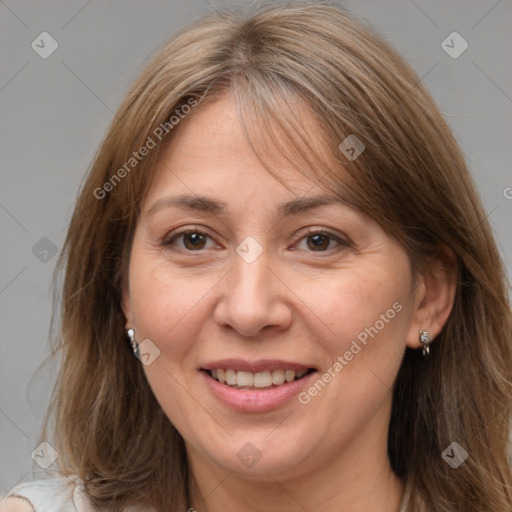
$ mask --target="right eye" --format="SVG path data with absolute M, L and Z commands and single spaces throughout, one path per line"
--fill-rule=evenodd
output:
M 208 240 L 212 238 L 207 234 L 196 229 L 180 229 L 168 234 L 161 245 L 172 250 L 178 250 L 196 252 L 206 248 L 213 248 L 211 247 L 206 247 Z M 177 243 L 180 239 L 182 243 Z M 213 247 L 215 245 L 212 240 Z

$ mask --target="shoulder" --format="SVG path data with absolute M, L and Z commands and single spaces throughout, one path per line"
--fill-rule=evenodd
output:
M 87 498 L 83 490 L 82 482 L 76 477 L 56 477 L 51 478 L 21 483 L 15 486 L 0 503 L 0 512 L 65 512 L 69 510 L 80 512 L 96 512 Z
M 34 512 L 34 509 L 30 502 L 23 498 L 13 496 L 9 496 L 4 498 L 0 501 L 0 512 Z

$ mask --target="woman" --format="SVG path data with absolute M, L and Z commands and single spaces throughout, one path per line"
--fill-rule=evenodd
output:
M 412 70 L 386 43 L 336 5 L 296 2 L 259 8 L 248 17 L 232 12 L 213 14 L 177 34 L 152 60 L 121 104 L 78 198 L 61 261 L 64 272 L 61 333 L 55 349 L 64 355 L 52 405 L 55 437 L 50 439 L 50 421 L 40 437 L 58 450 L 58 476 L 14 488 L 1 510 L 52 510 L 43 503 L 73 504 L 79 510 L 136 510 L 176 511 L 265 510 L 505 512 L 512 508 L 512 484 L 508 440 L 512 395 L 511 317 L 503 265 L 462 155 L 444 119 Z

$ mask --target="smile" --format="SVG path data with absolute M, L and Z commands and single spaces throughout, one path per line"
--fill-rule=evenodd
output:
M 204 377 L 207 388 L 220 402 L 240 412 L 264 412 L 279 408 L 293 401 L 293 397 L 303 390 L 318 372 L 316 368 L 307 366 L 302 364 L 273 360 L 250 362 L 240 359 L 227 359 L 202 366 L 199 370 Z
M 214 369 L 208 372 L 212 378 L 223 384 L 238 389 L 268 389 L 301 379 L 309 372 L 314 370 L 301 369 L 296 371 L 290 370 L 279 369 L 271 371 L 264 371 L 255 373 L 247 371 L 237 371 L 233 369 Z

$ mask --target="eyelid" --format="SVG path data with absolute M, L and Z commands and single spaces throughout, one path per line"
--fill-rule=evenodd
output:
M 353 246 L 353 244 L 349 237 L 345 235 L 339 235 L 334 233 L 330 230 L 326 228 L 316 227 L 306 227 L 306 233 L 302 233 L 296 240 L 293 245 L 295 245 L 302 241 L 303 239 L 313 235 L 322 235 L 327 237 L 332 240 L 336 241 L 341 247 L 339 247 L 325 251 L 309 251 L 311 252 L 328 253 L 334 251 L 343 247 L 348 247 Z
M 192 233 L 196 233 L 201 235 L 206 236 L 213 240 L 213 237 L 204 229 L 199 226 L 192 227 L 187 227 L 177 228 L 166 234 L 163 238 L 161 242 L 162 246 L 169 246 L 173 240 L 177 238 L 181 235 L 191 234 Z M 195 252 L 193 251 L 187 251 L 190 252 Z

